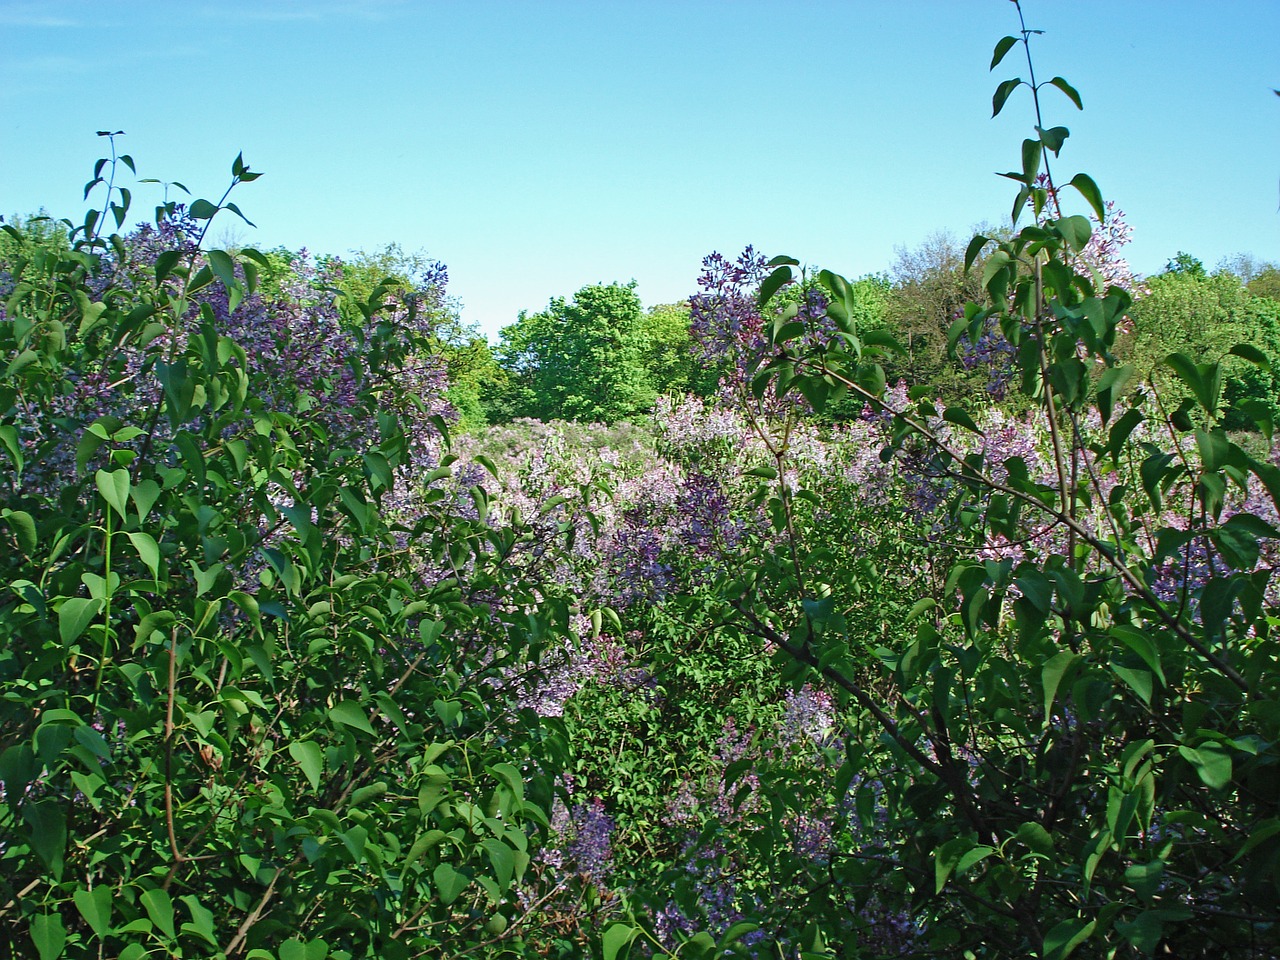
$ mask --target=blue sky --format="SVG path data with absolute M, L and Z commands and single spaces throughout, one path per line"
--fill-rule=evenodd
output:
M 692 292 L 702 257 L 713 250 L 734 254 L 748 243 L 853 275 L 886 270 L 898 246 L 914 246 L 939 229 L 965 237 L 976 224 L 1007 218 L 1014 186 L 992 174 L 1018 166 L 1019 144 L 1034 122 L 1025 92 L 992 121 L 990 96 L 998 80 L 1027 73 L 1013 53 L 993 74 L 986 71 L 995 41 L 1018 28 L 1009 0 L 922 0 L 764 3 L 751 0 L 364 0 L 181 0 L 61 0 L 57 3 L 0 2 L 0 212 L 80 217 L 82 186 L 103 146 L 94 131 L 118 128 L 143 177 L 182 181 L 198 196 L 219 197 L 237 152 L 265 175 L 232 197 L 259 227 L 238 229 L 231 218 L 213 228 L 214 238 L 339 254 L 397 243 L 446 262 L 465 317 L 488 333 L 589 283 L 635 280 L 646 304 L 677 301 Z M 1028 26 L 1046 31 L 1034 44 L 1038 80 L 1062 74 L 1082 92 L 1084 113 L 1050 90 L 1045 122 L 1072 129 L 1055 174 L 1087 171 L 1126 212 L 1135 234 L 1128 256 L 1139 272 L 1156 272 L 1182 248 L 1211 265 L 1238 252 L 1280 261 L 1280 34 L 1280 1 L 1026 0 Z M 158 187 L 135 190 L 139 214 L 159 200 Z

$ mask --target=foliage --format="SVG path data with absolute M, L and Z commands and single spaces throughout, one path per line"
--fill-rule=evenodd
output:
M 1146 293 L 1131 309 L 1132 327 L 1122 338 L 1117 351 L 1145 379 L 1152 379 L 1170 404 L 1190 395 L 1190 390 L 1163 361 L 1170 352 L 1222 361 L 1226 398 L 1242 409 L 1225 420 L 1229 429 L 1241 429 L 1253 425 L 1249 418 L 1263 412 L 1274 418 L 1280 410 L 1280 382 L 1276 378 L 1280 356 L 1280 305 L 1276 301 L 1251 295 L 1235 275 L 1223 272 L 1209 276 L 1189 270 L 1168 272 L 1148 280 Z M 1241 341 L 1260 349 L 1269 362 L 1264 367 L 1229 354 L 1231 347 Z M 1257 410 L 1242 406 L 1248 400 L 1259 406 Z
M 886 366 L 886 373 L 893 379 L 901 378 L 913 384 L 934 384 L 950 398 L 966 395 L 972 391 L 953 371 L 947 360 L 947 334 L 956 317 L 962 315 L 964 305 L 981 296 L 980 280 L 964 270 L 964 247 L 950 234 L 940 232 L 932 235 L 914 249 L 898 248 L 892 272 L 893 286 L 888 299 L 888 327 L 904 349 L 901 356 L 893 358 Z
M 532 315 L 522 312 L 516 323 L 502 329 L 497 358 L 511 380 L 505 391 L 494 400 L 495 420 L 527 416 L 545 420 L 564 419 L 611 422 L 637 415 L 650 407 L 656 394 L 645 367 L 644 317 L 633 284 L 592 285 L 581 289 L 571 301 L 555 298 L 544 311 Z
M 702 364 L 693 349 L 690 312 L 687 304 L 656 305 L 645 311 L 638 337 L 644 346 L 643 366 L 657 394 L 682 396 L 689 394 L 705 397 L 715 392 L 719 373 L 715 365 Z
M 433 370 L 415 354 L 430 344 L 397 313 L 382 314 L 385 286 L 339 313 L 329 295 L 305 284 L 305 264 L 272 304 L 254 292 L 262 255 L 200 249 L 209 221 L 231 202 L 163 205 L 153 225 L 123 236 L 98 232 L 108 216 L 123 225 L 131 195 L 115 183 L 123 157 L 99 162 L 86 193 L 106 184 L 105 205 L 69 229 L 69 247 L 5 229 L 14 251 L 0 332 L 5 368 L 0 384 L 5 598 L 0 603 L 0 783 L 0 913 L 11 948 L 26 956 L 405 957 L 465 945 L 497 952 L 518 941 L 516 888 L 548 823 L 551 789 L 538 770 L 547 728 L 501 693 L 511 660 L 535 661 L 543 636 L 564 609 L 507 576 L 506 555 L 523 532 L 459 513 L 405 481 L 439 459 L 445 419 L 421 400 Z M 236 158 L 232 187 L 259 176 Z
M 324 258 L 323 265 L 332 269 L 337 277 L 336 287 L 345 296 L 358 303 L 366 302 L 379 286 L 387 300 L 384 309 L 393 309 L 405 315 L 406 322 L 422 330 L 429 351 L 441 359 L 448 378 L 445 398 L 457 413 L 459 429 L 476 430 L 486 423 L 481 397 L 486 389 L 501 378 L 501 374 L 488 343 L 475 327 L 462 322 L 457 304 L 446 295 L 448 273 L 445 265 L 420 253 L 408 254 L 396 243 L 375 252 L 357 252 L 343 261 L 335 257 Z
M 1274 300 L 1280 300 L 1280 265 L 1272 261 L 1260 261 L 1248 254 L 1242 253 L 1220 261 L 1215 273 L 1229 273 L 1238 277 L 1253 296 L 1264 297 Z
M 996 45 L 992 68 L 1021 43 L 1031 74 L 1000 83 L 992 107 L 999 114 L 1014 91 L 1030 88 L 1036 135 L 1023 143 L 1013 221 L 1029 208 L 1033 221 L 1000 241 L 974 238 L 965 260 L 988 250 L 981 275 L 988 306 L 968 305 L 950 332 L 951 345 L 993 323 L 1015 350 L 1020 386 L 1047 443 L 999 448 L 994 429 L 962 405 L 938 405 L 931 386 L 887 394 L 882 359 L 898 345 L 849 321 L 847 280 L 823 270 L 825 311 L 779 306 L 774 293 L 795 279 L 793 259 L 777 257 L 765 277 L 744 269 L 716 290 L 726 330 L 751 328 L 763 351 L 745 364 L 754 400 L 785 411 L 792 394 L 819 410 L 847 393 L 859 396 L 890 430 L 886 456 L 917 464 L 941 496 L 940 532 L 959 550 L 939 594 L 922 597 L 909 614 L 915 628 L 874 645 L 864 622 L 850 615 L 849 593 L 883 589 L 883 577 L 855 569 L 800 517 L 803 502 L 824 500 L 788 471 L 790 448 L 759 415 L 748 420 L 778 461 L 762 499 L 773 530 L 720 586 L 717 636 L 753 635 L 772 648 L 798 692 L 821 682 L 833 697 L 845 747 L 837 772 L 781 775 L 769 791 L 739 790 L 735 798 L 756 863 L 786 865 L 788 815 L 830 809 L 831 844 L 786 927 L 771 926 L 780 952 L 826 955 L 837 943 L 845 955 L 1014 956 L 1272 956 L 1276 949 L 1280 832 L 1276 770 L 1280 715 L 1272 576 L 1280 473 L 1226 435 L 1232 409 L 1220 355 L 1173 353 L 1164 361 L 1190 396 L 1175 411 L 1144 399 L 1160 385 L 1125 393 L 1136 372 L 1118 362 L 1115 349 L 1133 300 L 1122 286 L 1104 283 L 1083 255 L 1093 233 L 1087 216 L 1069 212 L 1049 172 L 1069 133 L 1041 120 L 1042 96 L 1051 86 L 1079 108 L 1080 94 L 1062 77 L 1036 82 L 1027 28 Z M 663 939 L 659 915 L 648 927 L 619 922 L 604 937 L 606 957 L 641 939 L 688 957 L 724 954 L 734 928 Z M 1069 183 L 1101 221 L 1107 211 L 1093 179 L 1078 173 Z M 726 785 L 779 770 L 762 757 L 725 773 Z M 1267 370 L 1268 359 L 1255 345 L 1227 346 L 1230 354 Z M 709 894 L 695 884 L 683 888 L 683 907 Z M 743 295 L 756 289 L 758 312 L 745 311 Z
M 1278 322 L 1274 302 L 1245 290 L 1245 276 L 1174 271 L 1142 285 L 1120 256 L 1129 228 L 1087 175 L 1051 177 L 1069 132 L 1040 116 L 1048 88 L 1082 105 L 1065 78 L 1036 82 L 1026 26 L 997 44 L 991 68 L 1022 49 L 1030 75 L 999 84 L 994 113 L 1028 86 L 1037 124 L 1022 148 L 1011 227 L 901 255 L 897 278 L 848 279 L 783 258 L 709 256 L 689 303 L 642 312 L 631 286 L 593 286 L 505 329 L 496 368 L 446 296 L 444 266 L 393 248 L 350 260 L 203 248 L 209 222 L 229 201 L 161 204 L 155 223 L 117 237 L 130 207 L 114 136 L 85 193 L 101 200 L 81 224 L 25 223 L 0 235 L 0 471 L 5 598 L 0 601 L 0 928 L 14 955 L 280 957 L 538 956 L 1003 957 L 1274 956 L 1280 945 L 1277 621 L 1280 457 L 1269 451 Z M 451 439 L 456 398 L 481 395 L 502 425 Z M 258 176 L 237 158 L 232 187 Z
M 1166 263 L 1166 273 L 1189 276 L 1195 278 L 1203 278 L 1207 276 L 1206 270 L 1202 261 L 1185 251 L 1180 251 Z
M 1248 281 L 1247 288 L 1254 296 L 1265 298 L 1275 301 L 1280 302 L 1280 267 L 1269 265 Z

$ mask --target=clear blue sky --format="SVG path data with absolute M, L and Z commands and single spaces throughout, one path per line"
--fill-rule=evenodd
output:
M 465 316 L 488 333 L 588 283 L 635 280 L 646 304 L 676 301 L 691 293 L 702 256 L 714 250 L 735 253 L 748 243 L 853 275 L 887 269 L 897 246 L 1007 218 L 1014 188 L 993 173 L 1014 168 L 1033 120 L 1024 94 L 991 121 L 990 98 L 997 81 L 1027 72 L 1013 53 L 992 75 L 986 71 L 994 42 L 1018 26 L 1009 0 L 788 0 L 524 0 L 116 0 L 0 1 L 0 212 L 81 216 L 80 190 L 103 146 L 94 131 L 120 128 L 141 176 L 182 181 L 199 196 L 218 198 L 237 152 L 265 176 L 232 197 L 259 227 L 235 234 L 240 242 L 339 254 L 396 243 L 445 261 Z M 1027 25 L 1047 31 L 1036 43 L 1038 79 L 1063 74 L 1084 96 L 1083 114 L 1051 91 L 1045 121 L 1072 129 L 1055 173 L 1087 171 L 1124 210 L 1135 231 L 1129 259 L 1140 272 L 1157 272 L 1181 248 L 1212 265 L 1237 251 L 1280 261 L 1280 5 L 1276 0 L 1026 0 Z M 158 187 L 136 190 L 139 214 L 155 204 Z

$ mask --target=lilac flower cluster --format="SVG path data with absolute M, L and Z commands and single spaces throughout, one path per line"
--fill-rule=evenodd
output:
M 834 700 L 828 692 L 806 684 L 798 690 L 787 690 L 784 696 L 784 708 L 777 740 L 782 745 L 793 746 L 806 742 L 818 748 L 831 747 L 837 743 L 835 708 Z
M 1119 251 L 1132 240 L 1132 228 L 1126 221 L 1124 212 L 1116 206 L 1115 201 L 1106 201 L 1104 207 L 1106 214 L 1105 221 L 1099 222 L 1094 215 L 1090 217 L 1094 228 L 1089 241 L 1081 252 L 1081 260 L 1099 275 L 1102 281 L 1101 287 L 1105 289 L 1115 285 L 1136 298 L 1147 293 L 1148 289 Z
M 41 496 L 56 488 L 74 463 L 75 447 L 84 424 L 111 414 L 127 422 L 160 403 L 163 392 L 153 367 L 156 356 L 181 350 L 205 317 L 211 317 L 214 331 L 245 348 L 252 403 L 269 412 L 289 413 L 303 423 L 323 424 L 333 446 L 367 447 L 379 435 L 375 422 L 356 411 L 361 391 L 387 386 L 372 383 L 357 360 L 373 329 L 351 329 L 329 293 L 341 280 L 342 263 L 333 259 L 318 269 L 303 250 L 273 293 L 251 292 L 232 312 L 227 289 L 220 283 L 211 283 L 191 298 L 186 316 L 170 319 L 164 331 L 144 345 L 129 339 L 103 354 L 102 362 L 65 377 L 48 410 L 27 418 L 22 439 L 32 466 L 23 476 L 24 492 Z M 120 248 L 104 254 L 91 286 L 107 299 L 151 281 L 156 260 L 165 252 L 176 252 L 200 265 L 197 243 L 202 226 L 180 210 L 157 225 L 143 224 L 124 237 Z M 447 372 L 437 357 L 417 353 L 397 371 L 402 395 L 416 398 L 400 412 L 410 418 L 411 433 L 422 450 L 435 434 L 432 416 L 454 416 L 446 398 Z M 423 326 L 434 316 L 431 312 L 401 306 L 373 324 Z M 168 442 L 170 425 L 162 416 L 149 423 L 149 433 L 134 442 L 162 449 Z M 441 267 L 415 295 L 435 304 L 443 295 Z M 181 284 L 175 273 L 164 284 L 174 294 Z
M 988 318 L 975 341 L 966 333 L 957 344 L 957 357 L 965 370 L 983 370 L 988 376 L 986 391 L 992 400 L 1003 400 L 1019 374 L 1016 365 L 1016 350 L 993 319 Z M 956 314 L 953 319 L 959 319 L 962 314 Z
M 608 879 L 612 859 L 611 840 L 616 827 L 614 820 L 605 813 L 603 801 L 596 799 L 585 803 L 576 803 L 569 809 L 561 802 L 553 813 L 552 825 L 558 836 L 558 844 L 546 853 L 547 862 L 560 869 L 573 872 L 598 885 L 603 885 Z
M 689 299 L 691 331 L 703 355 L 709 358 L 739 358 L 759 350 L 764 345 L 763 320 L 756 305 L 754 292 L 768 275 L 767 259 L 749 246 L 733 262 L 716 252 L 704 258 L 698 281 L 698 293 Z

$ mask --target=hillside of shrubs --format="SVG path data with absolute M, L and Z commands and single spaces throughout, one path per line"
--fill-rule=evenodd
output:
M 1012 174 L 1014 222 L 961 241 L 943 231 L 854 280 L 773 250 L 710 253 L 686 302 L 644 309 L 633 284 L 592 285 L 515 319 L 492 345 L 461 319 L 443 263 L 393 247 L 341 257 L 213 247 L 210 226 L 251 209 L 255 171 L 238 156 L 221 200 L 164 201 L 139 223 L 123 138 L 107 135 L 78 217 L 12 216 L 0 236 L 0 957 L 315 960 L 474 958 L 1272 958 L 1280 956 L 1280 511 L 1280 451 L 1280 267 L 1245 255 L 1212 268 L 1179 250 L 1160 274 L 1139 277 L 1123 259 L 1130 228 L 1088 175 L 1059 176 L 1068 128 L 1035 126 Z M 1056 116 L 1079 107 L 1080 94 L 1058 78 L 1001 83 L 993 107 Z M 995 45 L 993 71 L 1032 41 L 1025 29 Z

